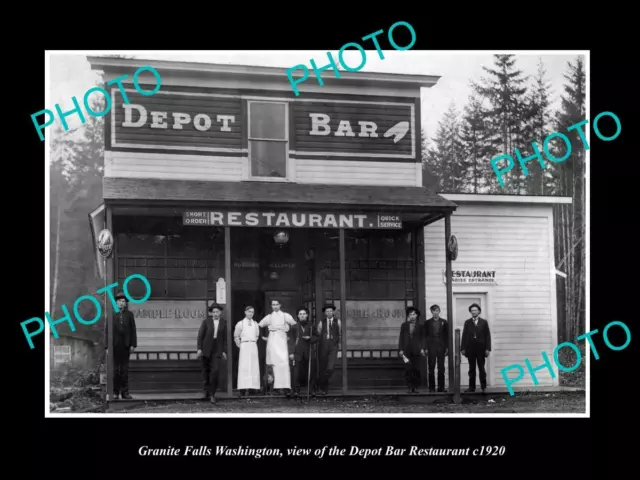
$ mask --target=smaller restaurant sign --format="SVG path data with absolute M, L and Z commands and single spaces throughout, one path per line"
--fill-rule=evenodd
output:
M 382 214 L 328 213 L 292 212 L 224 211 L 185 211 L 183 215 L 183 225 L 216 226 L 261 227 L 327 228 L 353 228 L 390 229 L 402 229 L 402 218 L 398 215 Z
M 452 271 L 452 280 L 453 284 L 485 284 L 496 285 L 496 278 L 497 272 L 495 269 L 485 270 L 457 269 Z M 443 283 L 446 283 L 446 270 L 443 270 Z

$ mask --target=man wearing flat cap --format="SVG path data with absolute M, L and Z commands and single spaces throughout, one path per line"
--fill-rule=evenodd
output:
M 417 393 L 420 382 L 420 357 L 425 356 L 424 347 L 424 337 L 422 327 L 418 322 L 420 311 L 414 307 L 408 307 L 406 311 L 407 316 L 406 321 L 402 324 L 399 337 L 399 354 L 405 363 L 405 376 L 409 393 Z
M 444 392 L 445 374 L 445 357 L 448 352 L 448 338 L 449 332 L 447 320 L 440 317 L 440 307 L 437 305 L 433 305 L 429 308 L 433 317 L 426 321 L 424 327 L 424 332 L 426 339 L 425 345 L 428 357 L 429 389 L 430 392 L 435 392 L 436 383 L 435 374 L 435 369 L 437 365 L 437 388 L 438 392 Z
M 226 322 L 220 317 L 224 308 L 220 305 L 214 303 L 209 308 L 209 315 L 203 320 L 198 333 L 197 342 L 197 355 L 201 360 L 204 394 L 204 400 L 210 399 L 212 404 L 216 403 L 215 395 L 218 387 L 221 362 L 227 358 L 226 354 L 227 344 Z
M 128 300 L 123 292 L 118 292 L 115 297 L 117 305 L 118 311 L 114 313 L 113 324 L 114 329 L 113 334 L 114 384 L 114 401 L 121 393 L 122 399 L 129 399 L 133 398 L 129 394 L 129 365 L 130 355 L 137 346 L 137 339 L 135 319 L 133 313 L 128 310 Z M 109 349 L 108 321 L 105 326 L 105 347 L 107 355 L 109 354 L 108 347 Z
M 320 376 L 319 380 L 320 394 L 325 396 L 328 392 L 329 381 L 332 375 L 337 357 L 337 353 L 341 347 L 341 320 L 335 317 L 336 306 L 332 304 L 327 304 L 322 309 L 325 318 L 318 324 L 319 348 L 319 372 Z

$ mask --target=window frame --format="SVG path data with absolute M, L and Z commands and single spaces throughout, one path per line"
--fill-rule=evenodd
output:
M 290 140 L 289 129 L 289 102 L 280 100 L 258 99 L 247 100 L 247 138 L 248 160 L 248 169 L 246 178 L 251 181 L 284 182 L 292 182 L 291 173 L 292 169 L 289 163 L 289 144 Z M 251 103 L 268 103 L 280 105 L 284 105 L 285 109 L 285 119 L 284 117 L 285 133 L 285 139 L 273 139 L 252 137 L 251 130 Z M 285 177 L 274 177 L 254 176 L 252 173 L 252 160 L 251 141 L 276 142 L 285 143 Z

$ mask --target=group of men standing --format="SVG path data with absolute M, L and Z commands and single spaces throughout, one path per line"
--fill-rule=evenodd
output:
M 234 328 L 233 337 L 239 351 L 237 388 L 245 395 L 251 390 L 264 392 L 270 386 L 281 393 L 299 395 L 301 384 L 307 384 L 311 394 L 326 395 L 338 353 L 341 349 L 342 328 L 340 320 L 335 315 L 336 306 L 329 304 L 322 308 L 324 318 L 316 324 L 311 320 L 309 311 L 305 307 L 298 308 L 295 320 L 290 314 L 283 312 L 278 301 L 271 301 L 272 312 L 257 323 L 253 318 L 256 310 L 251 305 L 245 308 L 245 316 Z M 400 356 L 405 363 L 405 374 L 409 392 L 416 393 L 421 380 L 420 359 L 426 356 L 428 360 L 428 385 L 431 392 L 445 392 L 445 358 L 449 353 L 450 328 L 446 319 L 440 317 L 440 307 L 434 304 L 430 308 L 432 317 L 422 324 L 419 322 L 420 312 L 416 307 L 408 307 L 406 321 L 401 324 L 398 347 Z M 227 325 L 221 317 L 223 307 L 217 304 L 209 306 L 209 313 L 200 326 L 197 338 L 197 355 L 200 359 L 206 399 L 216 404 L 215 394 L 218 388 L 222 361 L 227 361 Z M 113 350 L 114 360 L 114 398 L 130 399 L 128 384 L 129 356 L 138 345 L 134 315 L 127 309 L 128 302 L 123 292 L 115 295 L 119 311 L 114 314 Z M 485 361 L 491 350 L 491 335 L 488 322 L 479 316 L 482 307 L 473 303 L 469 308 L 472 317 L 465 321 L 461 341 L 461 352 L 469 361 L 469 387 L 465 392 L 474 392 L 476 385 L 476 365 L 479 372 L 480 382 L 483 393 L 486 387 Z M 108 345 L 108 324 L 105 328 L 105 347 Z M 312 345 L 318 345 L 317 356 L 312 353 Z M 263 340 L 263 349 L 258 348 L 259 340 Z
M 321 395 L 326 395 L 341 341 L 341 322 L 335 315 L 335 305 L 325 305 L 322 310 L 325 318 L 316 325 L 311 321 L 309 311 L 303 306 L 296 311 L 296 319 L 282 310 L 279 301 L 273 300 L 271 304 L 272 312 L 259 321 L 253 319 L 255 312 L 254 306 L 246 306 L 243 319 L 236 324 L 233 333 L 234 342 L 239 349 L 237 388 L 246 396 L 251 390 L 265 393 L 270 387 L 281 393 L 299 395 L 301 384 L 307 384 L 311 393 L 315 395 L 317 389 Z M 225 321 L 221 320 L 222 306 L 214 304 L 209 307 L 210 315 L 202 321 L 197 340 L 197 355 L 201 359 L 205 398 L 215 404 L 220 375 L 220 360 L 226 360 L 227 337 Z M 318 343 L 318 365 L 315 365 L 315 358 L 310 347 Z M 320 378 L 316 377 L 319 369 Z
M 447 320 L 440 317 L 440 307 L 433 304 L 430 308 L 432 317 L 422 324 L 418 321 L 420 316 L 420 311 L 414 307 L 407 308 L 407 318 L 401 327 L 398 346 L 399 354 L 405 363 L 405 375 L 409 393 L 417 393 L 421 380 L 420 357 L 428 357 L 428 384 L 430 393 L 436 391 L 435 370 L 437 366 L 437 392 L 444 392 L 445 378 L 445 358 L 449 353 L 449 340 L 450 330 Z M 469 363 L 469 386 L 464 392 L 475 392 L 476 386 L 476 365 L 479 371 L 480 382 L 482 391 L 486 390 L 486 379 L 485 360 L 491 350 L 491 336 L 488 322 L 479 316 L 482 307 L 474 303 L 468 308 L 472 316 L 464 322 L 461 343 L 461 354 L 467 358 Z

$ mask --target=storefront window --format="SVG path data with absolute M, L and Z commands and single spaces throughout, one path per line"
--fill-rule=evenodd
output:
M 404 299 L 413 295 L 413 250 L 411 233 L 404 231 L 361 230 L 348 232 L 346 242 L 347 299 Z
M 151 285 L 151 299 L 204 299 L 215 296 L 215 283 L 219 277 L 224 277 L 224 232 L 221 228 L 183 227 L 178 217 L 142 217 L 124 216 L 114 218 L 114 229 L 116 233 L 117 271 L 119 285 L 131 274 L 137 273 L 144 275 Z M 135 298 L 145 296 L 144 285 L 140 282 L 133 282 L 128 285 L 131 295 Z

